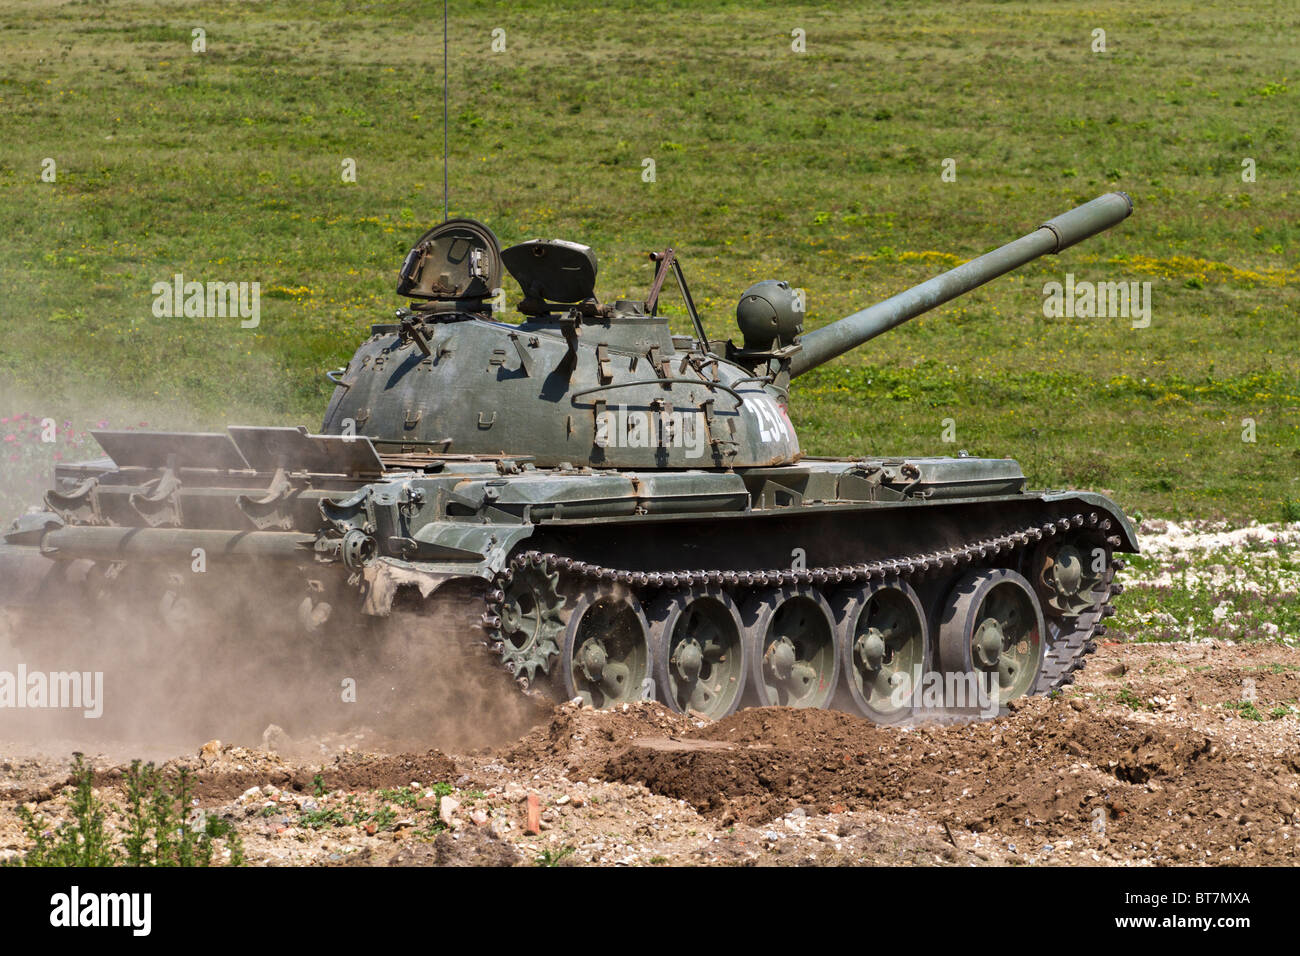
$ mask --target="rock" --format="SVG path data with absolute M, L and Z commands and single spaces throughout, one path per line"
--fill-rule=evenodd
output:
M 454 813 L 460 806 L 460 802 L 451 796 L 443 796 L 439 806 L 439 818 L 448 828 L 454 828 Z
M 1081 698 L 1076 698 L 1070 699 L 1070 706 L 1077 711 L 1083 711 L 1086 706 L 1086 702 Z
M 519 802 L 523 800 L 527 797 L 527 792 L 525 788 L 515 782 L 511 782 L 506 784 L 503 791 L 503 795 L 506 801 L 511 802 Z
M 291 743 L 291 738 L 279 725 L 271 724 L 264 729 L 261 738 L 261 749 L 274 753 L 286 750 Z
M 541 820 L 540 799 L 538 794 L 534 792 L 529 792 L 526 798 L 526 809 L 527 817 L 525 829 L 525 834 L 534 835 L 541 833 Z
M 568 799 L 575 808 L 579 808 L 585 806 L 586 802 L 586 796 L 579 792 L 575 792 L 568 795 Z
M 470 820 L 477 826 L 483 826 L 487 825 L 489 821 L 489 817 L 487 813 L 479 808 L 470 813 Z
M 568 804 L 571 800 L 570 796 L 566 794 L 559 797 L 556 801 L 556 805 L 562 806 Z
M 208 765 L 214 762 L 218 757 L 222 747 L 221 740 L 213 739 L 204 744 L 200 749 L 199 753 L 199 757 L 203 764 Z
M 430 791 L 418 798 L 416 802 L 416 808 L 423 810 L 438 810 L 440 803 L 440 798 L 434 793 Z

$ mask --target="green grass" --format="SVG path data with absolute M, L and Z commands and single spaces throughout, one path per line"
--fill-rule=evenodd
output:
M 99 867 L 125 865 L 135 867 L 176 867 L 211 866 L 220 840 L 228 852 L 228 866 L 241 866 L 244 860 L 243 842 L 233 824 L 194 807 L 189 774 L 183 769 L 170 779 L 153 765 L 134 761 L 125 775 L 126 807 L 105 806 L 93 790 L 93 770 L 79 753 L 74 756 L 68 819 L 55 826 L 23 805 L 16 810 L 31 846 L 16 865 L 39 867 Z M 116 827 L 108 824 L 110 815 L 118 820 Z M 120 831 L 120 841 L 113 835 Z
M 547 848 L 534 858 L 535 865 L 542 867 L 557 867 L 566 859 L 576 853 L 576 848 L 572 846 L 565 846 L 557 850 Z
M 1024 233 L 1044 219 L 1112 188 L 1131 192 L 1137 213 L 1119 228 L 977 291 L 799 380 L 791 412 L 808 454 L 975 454 L 1018 457 L 1037 486 L 1092 486 L 1149 515 L 1275 519 L 1300 497 L 1300 375 L 1295 361 L 1300 290 L 1294 43 L 1300 12 L 1288 3 L 1170 4 L 882 3 L 867 7 L 674 1 L 611 6 L 537 1 L 452 5 L 451 212 L 488 221 L 506 242 L 552 234 L 592 244 L 601 259 L 601 296 L 643 295 L 650 277 L 642 252 L 671 244 L 679 250 L 711 334 L 730 334 L 734 300 L 751 281 L 776 275 L 808 290 L 809 326 L 820 325 Z M 330 389 L 321 371 L 343 364 L 371 322 L 391 317 L 396 270 L 408 245 L 441 214 L 440 3 L 214 3 L 3 0 L 0 40 L 0 416 L 22 411 L 85 425 L 123 407 L 149 424 L 215 428 L 230 420 L 317 425 Z M 150 286 L 179 272 L 192 279 L 261 282 L 262 327 L 241 331 L 236 320 L 154 319 Z M 1043 318 L 1042 285 L 1069 272 L 1081 279 L 1152 281 L 1153 324 Z M 207 29 L 207 53 L 189 52 L 192 27 Z M 808 54 L 789 52 L 794 28 L 807 30 Z M 1109 53 L 1090 52 L 1093 28 L 1106 29 Z M 493 28 L 506 29 L 507 53 L 489 52 Z M 941 442 L 942 419 L 956 419 L 957 445 Z M 657 160 L 657 183 L 641 182 L 642 158 Z M 1257 183 L 1240 181 L 1242 158 L 1257 161 Z M 341 182 L 342 159 L 356 159 L 358 182 Z M 940 182 L 943 159 L 957 160 L 957 182 Z M 43 158 L 56 159 L 57 182 L 40 181 Z M 1256 421 L 1257 442 L 1242 443 L 1243 418 Z
M 1111 627 L 1116 638 L 1137 642 L 1218 639 L 1241 643 L 1278 642 L 1295 647 L 1300 630 L 1300 554 L 1293 545 L 1281 538 L 1274 541 L 1253 543 L 1244 547 L 1219 547 L 1192 554 L 1125 556 L 1129 566 L 1120 574 L 1126 588 Z
M 1227 702 L 1222 705 L 1226 708 L 1235 711 L 1244 719 L 1256 722 L 1262 722 L 1266 720 L 1265 716 L 1259 711 L 1256 705 L 1253 701 L 1238 701 L 1236 702 Z M 1282 716 L 1287 715 L 1283 712 Z
M 1121 688 L 1116 697 L 1119 703 L 1123 704 L 1133 710 L 1145 710 L 1149 711 L 1155 709 L 1151 702 L 1142 698 L 1126 685 Z

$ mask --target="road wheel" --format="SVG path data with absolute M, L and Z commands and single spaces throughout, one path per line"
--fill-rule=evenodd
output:
M 581 592 L 574 603 L 564 633 L 557 677 L 564 699 L 581 697 L 587 705 L 606 710 L 618 704 L 644 699 L 647 695 L 650 672 L 650 647 L 649 626 L 637 598 L 624 589 L 591 584 Z
M 837 594 L 833 603 L 845 683 L 854 702 L 862 713 L 875 723 L 890 724 L 907 719 L 913 713 L 915 692 L 927 665 L 930 645 L 924 610 L 916 593 L 906 581 L 891 579 L 846 589 Z
M 740 614 L 731 598 L 721 589 L 692 588 L 675 591 L 656 602 L 650 614 L 654 653 L 654 675 L 660 698 L 678 713 L 695 712 L 714 720 L 728 716 L 738 707 L 746 684 L 746 668 L 744 630 Z
M 1045 649 L 1043 616 L 1032 586 L 1023 576 L 1009 569 L 984 569 L 973 571 L 961 578 L 951 592 L 939 627 L 939 664 L 948 673 L 972 673 L 998 690 L 1000 702 L 1004 702 L 1027 694 L 1033 686 L 1043 662 Z M 968 708 L 975 702 L 964 702 Z
M 760 706 L 787 706 L 799 708 L 826 708 L 832 698 L 838 681 L 840 656 L 836 651 L 834 619 L 825 598 L 815 589 L 799 586 L 784 586 L 767 590 L 753 597 L 747 605 L 744 617 L 749 641 L 750 679 Z

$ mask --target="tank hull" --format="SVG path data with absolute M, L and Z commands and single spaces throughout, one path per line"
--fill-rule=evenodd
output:
M 538 468 L 524 456 L 423 458 L 319 442 L 295 429 L 287 442 L 319 451 L 300 468 L 287 454 L 250 463 L 251 449 L 272 447 L 280 430 L 232 430 L 230 442 L 247 453 L 237 461 L 212 435 L 189 443 L 206 451 L 158 468 L 142 456 L 153 440 L 182 448 L 188 438 L 105 437 L 114 458 L 60 466 L 44 512 L 18 520 L 0 545 L 2 603 L 38 614 L 78 596 L 110 601 L 115 580 L 130 580 L 135 606 L 163 615 L 185 605 L 179 598 L 243 578 L 275 597 L 310 636 L 388 615 L 395 606 L 434 608 L 443 598 L 478 609 L 462 640 L 488 648 L 530 694 L 583 697 L 598 707 L 653 695 L 682 710 L 761 703 L 855 707 L 878 720 L 898 717 L 879 703 L 882 691 L 961 667 L 940 659 L 940 640 L 962 581 L 973 574 L 1018 574 L 1046 610 L 1028 659 L 1036 674 L 1025 692 L 1045 692 L 1071 679 L 1109 612 L 1116 553 L 1138 550 L 1133 528 L 1112 501 L 1090 492 L 1026 492 L 1021 471 L 1011 459 L 911 458 L 808 459 L 793 465 L 726 470 L 617 471 L 588 468 Z M 895 648 L 910 672 L 878 687 L 874 711 L 861 692 L 881 671 L 871 602 L 901 602 L 900 594 L 915 603 L 912 644 Z M 733 630 L 729 662 L 715 633 L 709 672 L 726 673 L 731 686 L 709 694 L 664 675 L 696 675 L 696 618 Z M 1098 562 L 1094 572 L 1056 594 L 1062 549 Z M 948 713 L 953 708 L 905 704 L 906 715 Z M 629 650 L 611 664 L 607 644 L 621 634 Z M 814 693 L 796 694 L 772 675 L 782 675 Z M 781 612 L 804 628 L 782 635 Z

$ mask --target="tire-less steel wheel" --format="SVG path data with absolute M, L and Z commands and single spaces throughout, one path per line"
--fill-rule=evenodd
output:
M 507 575 L 498 576 L 497 587 L 501 596 L 496 605 L 498 626 L 490 632 L 501 654 L 506 668 L 526 685 L 530 685 L 537 680 L 538 672 L 549 673 L 555 657 L 560 651 L 564 625 L 562 614 L 566 601 L 559 591 L 559 574 L 553 570 L 548 570 L 542 559 L 534 559 Z
M 1046 538 L 1034 550 L 1032 579 L 1046 615 L 1055 617 L 1072 619 L 1089 610 L 1100 600 L 1097 592 L 1104 584 L 1110 561 L 1110 552 L 1099 537 L 1077 537 L 1070 539 Z
M 750 679 L 760 705 L 805 708 L 826 708 L 833 696 L 839 675 L 840 657 L 836 650 L 834 622 L 830 607 L 820 592 L 807 587 L 787 586 L 770 589 L 754 597 L 746 608 L 745 618 L 749 641 Z
M 714 720 L 729 716 L 739 705 L 747 678 L 744 632 L 741 616 L 732 599 L 721 589 L 696 588 L 672 592 L 655 605 L 650 615 L 653 638 L 654 675 L 660 698 L 677 713 L 695 712 Z
M 939 628 L 939 664 L 948 673 L 974 673 L 986 690 L 998 692 L 1000 701 L 1004 702 L 1024 695 L 1032 689 L 1042 666 L 1045 652 L 1044 619 L 1032 586 L 1022 575 L 1007 569 L 984 569 L 973 571 L 961 578 L 951 592 Z M 969 708 L 975 702 L 964 702 Z
M 875 582 L 841 591 L 833 602 L 842 667 L 849 693 L 862 714 L 877 723 L 892 724 L 906 719 L 913 713 L 915 692 L 927 665 L 930 643 L 924 610 L 917 594 L 906 581 L 896 579 Z
M 649 626 L 639 603 L 631 593 L 593 587 L 583 592 L 574 604 L 565 630 L 557 677 L 565 699 L 582 698 L 585 703 L 600 709 L 642 699 L 646 680 L 650 675 Z

